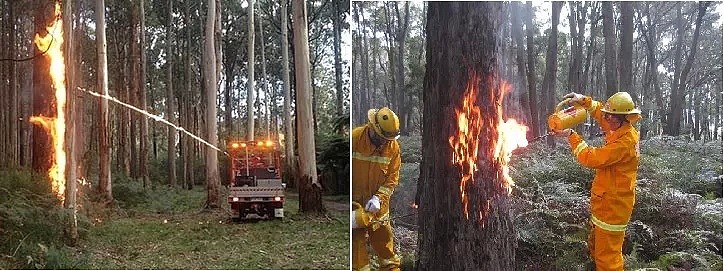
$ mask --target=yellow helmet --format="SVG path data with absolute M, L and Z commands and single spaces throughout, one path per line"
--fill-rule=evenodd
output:
M 368 117 L 370 125 L 372 126 L 376 134 L 388 140 L 395 140 L 399 137 L 400 131 L 400 125 L 399 120 L 396 114 L 390 109 L 385 107 L 378 109 L 370 109 L 368 112 Z
M 618 92 L 610 97 L 605 104 L 603 109 L 601 111 L 605 112 L 605 113 L 622 115 L 631 114 L 640 114 L 641 112 L 635 105 L 630 95 L 626 92 Z

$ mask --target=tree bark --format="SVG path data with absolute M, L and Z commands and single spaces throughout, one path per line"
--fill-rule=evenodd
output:
M 100 98 L 99 135 L 99 193 L 109 202 L 113 202 L 110 165 L 110 155 L 111 149 L 110 145 L 108 100 Z M 96 34 L 98 67 L 97 72 L 98 74 L 97 87 L 102 95 L 108 95 L 108 78 L 106 42 L 105 6 L 104 0 L 96 0 Z
M 17 62 L 12 61 L 8 63 L 9 69 L 8 75 L 9 79 L 9 109 L 8 124 L 9 130 L 7 131 L 9 135 L 8 146 L 9 151 L 8 156 L 9 163 L 6 165 L 12 168 L 18 167 L 18 159 L 19 147 L 20 145 L 18 141 L 18 99 L 18 85 Z M 18 47 L 16 41 L 17 30 L 16 29 L 17 19 L 15 14 L 16 8 L 12 6 L 8 8 L 10 25 L 9 38 L 10 41 L 7 50 L 10 52 L 9 57 L 14 58 L 17 56 L 17 49 Z
M 406 101 L 405 84 L 405 49 L 409 23 L 410 19 L 410 2 L 405 2 L 404 13 L 401 15 L 398 8 L 398 2 L 394 2 L 398 25 L 396 33 L 397 56 L 396 60 L 397 69 L 396 67 L 397 99 L 397 112 L 400 119 L 400 131 L 402 135 L 410 135 L 407 127 L 408 109 L 409 106 Z
M 186 51 L 185 56 L 186 60 L 185 73 L 185 110 L 183 117 L 185 120 L 184 125 L 194 133 L 196 133 L 192 119 L 194 107 L 192 105 L 193 99 L 190 97 L 196 97 L 192 90 L 191 54 L 191 41 L 192 43 L 191 28 L 192 23 L 191 18 L 190 4 L 189 1 L 185 1 L 185 21 L 187 26 L 186 29 Z M 184 187 L 189 190 L 192 189 L 194 180 L 193 175 L 194 170 L 193 163 L 195 159 L 194 142 L 189 136 L 183 136 L 184 158 L 183 165 L 184 171 L 183 175 L 184 181 Z
M 719 129 L 721 126 L 722 116 L 722 92 L 717 91 L 714 95 L 715 101 L 715 113 L 714 115 L 715 117 L 713 133 L 713 140 L 718 140 L 719 138 Z M 718 88 L 716 89 L 721 89 L 721 84 L 718 84 Z
M 248 8 L 248 47 L 247 51 L 248 55 L 247 63 L 248 67 L 248 78 L 247 85 L 248 83 L 247 96 L 247 133 L 246 138 L 250 141 L 254 140 L 254 107 L 255 93 L 254 68 L 255 64 L 254 49 L 254 0 L 248 0 L 249 5 Z
M 142 109 L 147 110 L 146 74 L 145 34 L 145 13 L 144 2 L 147 0 L 140 0 L 139 15 L 140 22 L 139 45 L 140 64 L 139 71 L 140 78 L 139 87 L 139 93 L 140 105 Z M 145 188 L 149 185 L 148 162 L 148 118 L 141 118 L 139 153 L 140 174 L 143 181 L 143 187 Z
M 633 56 L 633 33 L 634 29 L 633 20 L 634 14 L 633 7 L 634 3 L 626 1 L 620 2 L 621 12 L 621 39 L 619 63 L 620 89 L 622 91 L 628 92 L 634 99 L 634 101 L 638 100 L 638 93 L 637 89 L 633 87 L 633 74 L 632 70 Z M 640 103 L 636 102 L 637 106 Z
M 688 56 L 680 75 L 675 77 L 672 88 L 671 97 L 671 113 L 668 125 L 669 135 L 676 136 L 680 135 L 680 124 L 683 108 L 682 104 L 685 101 L 688 75 L 691 69 L 698 47 L 698 42 L 701 30 L 702 19 L 707 8 L 712 2 L 698 2 L 698 13 L 691 47 L 690 48 L 691 51 Z M 676 54 L 676 62 L 680 63 L 680 54 Z M 680 29 L 681 37 L 683 37 L 683 29 Z M 684 27 L 683 22 L 679 26 Z
M 64 148 L 67 155 L 67 160 L 65 172 L 66 184 L 64 207 L 69 209 L 69 216 L 68 227 L 66 233 L 69 241 L 68 245 L 75 247 L 79 241 L 77 218 L 76 214 L 77 212 L 76 200 L 77 182 L 78 176 L 77 167 L 78 148 L 76 148 L 76 131 L 78 127 L 75 120 L 78 113 L 78 109 L 75 104 L 76 91 L 74 91 L 77 85 L 75 77 L 76 64 L 75 57 L 73 22 L 67 18 L 73 18 L 73 16 L 64 16 L 63 22 L 64 40 L 64 46 L 63 51 L 66 69 L 65 74 L 66 89 L 71 91 L 66 91 L 66 107 L 67 113 L 65 119 L 66 123 L 65 144 Z M 64 2 L 62 14 L 73 15 L 72 6 L 72 1 Z
M 423 146 L 423 160 L 417 189 L 420 200 L 418 219 L 418 270 L 515 270 L 515 232 L 510 214 L 511 200 L 502 182 L 501 166 L 488 150 L 477 150 L 477 170 L 465 186 L 461 187 L 461 178 L 464 169 L 452 164 L 453 151 L 450 145 L 451 136 L 457 136 L 456 108 L 462 107 L 464 97 L 468 96 L 479 110 L 480 118 L 472 117 L 472 121 L 484 124 L 477 135 L 471 134 L 471 140 L 480 141 L 475 146 L 495 146 L 497 138 L 497 120 L 502 117 L 498 108 L 491 106 L 502 101 L 501 77 L 498 65 L 503 7 L 502 3 L 486 2 L 431 2 L 428 7 L 427 20 L 427 66 L 424 83 Z M 460 189 L 467 191 L 467 204 L 462 203 Z M 470 94 L 476 88 L 479 95 Z
M 281 1 L 281 30 L 282 69 L 282 73 L 284 93 L 284 103 L 283 108 L 284 114 L 285 140 L 285 154 L 286 164 L 290 172 L 291 176 L 296 176 L 294 171 L 296 163 L 296 160 L 294 152 L 294 142 L 295 138 L 294 133 L 294 128 L 292 124 L 291 103 L 290 76 L 289 61 L 288 26 L 287 1 Z
M 591 64 L 594 60 L 594 50 L 596 47 L 595 39 L 598 33 L 596 29 L 599 20 L 598 18 L 600 17 L 597 11 L 598 3 L 592 3 L 591 11 L 589 19 L 590 21 L 590 36 L 587 48 L 586 59 L 585 58 L 584 70 L 581 79 L 582 88 L 582 92 L 588 94 L 593 95 L 593 84 L 589 83 L 589 75 L 592 82 L 594 76 L 593 76 L 591 72 Z
M 563 2 L 554 2 L 552 2 L 552 14 L 550 34 L 548 38 L 548 46 L 546 54 L 546 65 L 542 88 L 542 93 L 545 95 L 543 100 L 545 112 L 552 113 L 557 96 L 555 94 L 556 86 L 558 47 L 557 49 L 558 41 L 558 33 L 557 26 L 559 22 L 559 17 Z M 554 146 L 555 142 L 553 137 L 548 137 L 547 140 L 548 145 Z
M 534 39 L 534 33 L 533 14 L 532 2 L 528 1 L 526 5 L 525 22 L 526 31 L 527 67 L 527 81 L 529 102 L 529 106 L 531 114 L 530 128 L 528 138 L 537 137 L 541 132 L 540 125 L 538 101 L 536 94 L 536 53 Z
M 606 72 L 606 97 L 609 97 L 618 92 L 617 79 L 617 60 L 615 45 L 616 45 L 615 26 L 613 16 L 612 2 L 606 1 L 602 3 L 603 7 L 602 10 L 604 20 L 603 25 L 603 32 L 605 40 L 605 48 L 604 53 Z
M 33 84 L 32 115 L 37 116 L 55 117 L 55 113 L 51 106 L 54 95 L 54 91 L 51 85 L 51 81 L 47 71 L 50 64 L 49 58 L 43 57 L 38 57 L 33 60 L 33 67 L 34 73 Z M 52 142 L 49 134 L 41 125 L 33 125 L 32 130 L 32 169 L 36 172 L 44 174 L 51 168 L 51 158 Z M 38 4 L 35 14 L 35 33 L 41 36 L 47 35 L 46 27 L 54 20 L 53 11 L 53 5 L 50 3 Z M 43 52 L 33 44 L 35 49 L 34 54 L 40 54 Z
M 172 123 L 176 123 L 174 108 L 175 108 L 175 98 L 173 88 L 173 72 L 174 60 L 172 32 L 173 31 L 173 0 L 168 0 L 167 5 L 168 3 L 166 34 L 166 75 L 167 79 L 166 86 L 166 119 Z M 176 169 L 176 141 L 177 137 L 176 128 L 167 125 L 167 135 L 168 139 L 167 146 L 168 176 L 170 186 L 175 187 L 177 182 Z
M 528 88 L 526 78 L 525 45 L 523 41 L 523 32 L 521 15 L 524 13 L 522 3 L 511 3 L 511 34 L 516 46 L 517 81 L 521 83 L 519 87 L 521 90 L 521 96 L 522 98 L 520 102 L 522 110 L 522 114 L 525 119 L 524 123 L 527 123 L 530 128 L 534 122 L 532 120 L 530 107 L 524 106 L 525 105 L 529 105 L 529 93 L 527 93 Z M 530 129 L 527 137 L 529 138 L 536 137 L 535 132 Z
M 309 50 L 307 26 L 307 12 L 305 0 L 292 0 L 293 18 L 293 28 L 295 76 L 297 95 L 297 139 L 299 143 L 299 172 L 297 176 L 299 187 L 299 204 L 300 212 L 305 213 L 324 213 L 325 211 L 321 196 L 321 186 L 317 179 L 315 148 L 312 109 L 312 98 L 311 77 L 309 63 Z
M 216 0 L 207 0 L 208 9 L 205 33 L 204 60 L 204 74 L 207 106 L 206 119 L 208 138 L 208 142 L 214 146 L 218 145 L 217 128 L 217 118 L 216 120 L 217 106 L 216 102 L 217 86 L 216 55 L 214 43 L 216 4 Z M 206 161 L 207 195 L 206 208 L 219 208 L 220 204 L 220 190 L 219 192 L 220 183 L 218 167 L 218 159 L 216 151 L 213 148 L 206 146 Z
M 341 16 L 342 12 L 340 9 L 341 1 L 333 1 L 334 9 L 333 24 L 334 38 L 333 42 L 335 70 L 335 86 L 336 94 L 335 107 L 337 115 L 340 116 L 344 114 L 343 109 L 343 104 L 344 96 L 342 84 L 342 76 L 343 70 L 342 70 L 341 47 L 341 35 L 342 29 Z M 338 133 L 342 134 L 343 132 L 341 129 Z
M 9 163 L 8 159 L 9 153 L 8 149 L 11 148 L 9 140 L 9 121 L 10 123 L 9 112 L 6 110 L 0 110 L 0 168 L 5 168 Z M 4 108 L 8 108 L 11 101 L 10 92 L 10 85 L 6 83 L 10 80 L 9 67 L 11 64 L 6 61 L 2 61 L 0 64 L 0 107 Z M 14 23 L 8 22 L 11 14 L 9 4 L 3 1 L 4 2 L 0 2 L 0 44 L 5 44 L 9 43 L 9 38 L 6 33 L 11 32 L 11 28 Z M 11 58 L 10 50 L 10 46 L 3 46 L 0 50 L 0 58 Z
M 268 80 L 266 70 L 266 62 L 264 32 L 263 26 L 263 22 L 259 16 L 259 29 L 261 52 L 262 76 L 263 83 L 262 88 L 263 93 L 265 94 L 264 105 L 259 104 L 264 113 L 265 127 L 265 135 L 268 141 L 271 139 L 270 132 L 271 119 L 270 110 L 269 111 L 271 102 L 270 93 L 268 86 Z

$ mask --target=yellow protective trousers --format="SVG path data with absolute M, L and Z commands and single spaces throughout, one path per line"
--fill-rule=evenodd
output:
M 591 232 L 589 236 L 588 243 L 589 252 L 595 263 L 596 269 L 598 271 L 622 271 L 624 267 L 624 261 L 622 251 L 623 241 L 624 243 L 625 232 L 623 231 L 614 232 L 605 230 L 591 223 Z
M 394 251 L 393 236 L 392 229 L 389 223 L 374 228 L 370 227 L 357 229 L 352 229 L 352 270 L 359 271 L 363 271 L 370 270 L 369 259 L 366 242 L 368 236 L 370 244 L 378 257 L 378 262 L 379 270 L 399 271 L 401 259 Z

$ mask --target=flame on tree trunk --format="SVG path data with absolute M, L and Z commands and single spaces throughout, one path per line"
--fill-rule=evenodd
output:
M 418 224 L 420 229 L 418 244 L 417 266 L 418 270 L 515 270 L 515 234 L 510 215 L 510 190 L 513 184 L 506 172 L 511 150 L 525 145 L 525 127 L 517 124 L 514 120 L 502 121 L 502 97 L 510 87 L 498 75 L 499 31 L 506 5 L 493 2 L 430 2 L 427 15 L 427 67 L 424 84 L 423 155 L 418 186 L 419 206 Z
M 34 64 L 38 77 L 35 82 L 36 86 L 34 104 L 34 116 L 29 120 L 37 125 L 34 129 L 33 168 L 38 171 L 47 171 L 51 182 L 51 188 L 60 200 L 64 202 L 66 179 L 65 172 L 66 168 L 65 137 L 65 115 L 66 105 L 65 66 L 62 49 L 63 39 L 63 21 L 60 17 L 61 12 L 60 3 L 55 3 L 53 16 L 47 16 L 45 6 L 41 7 L 36 15 L 36 30 L 35 43 L 40 52 L 45 52 L 45 56 L 36 59 Z M 53 19 L 51 24 L 46 24 L 48 18 Z M 44 77 L 50 74 L 50 78 Z

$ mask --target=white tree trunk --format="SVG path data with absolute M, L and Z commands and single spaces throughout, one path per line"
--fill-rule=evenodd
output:
M 295 167 L 294 165 L 295 161 L 294 152 L 294 132 L 292 124 L 291 106 L 291 102 L 289 58 L 288 51 L 289 51 L 288 36 L 288 18 L 286 1 L 281 1 L 281 13 L 282 53 L 282 63 L 283 69 L 282 76 L 283 80 L 284 96 L 283 114 L 284 118 L 286 163 L 291 171 L 292 176 L 295 175 L 293 171 Z
M 255 96 L 254 89 L 255 85 L 254 78 L 254 8 L 254 0 L 248 0 L 249 4 L 248 9 L 248 34 L 249 32 L 248 41 L 248 73 L 247 106 L 247 140 L 254 140 L 254 102 Z
M 99 175 L 99 192 L 104 196 L 107 201 L 113 201 L 111 180 L 110 161 L 109 126 L 109 122 L 108 100 L 101 98 L 100 103 L 99 159 L 100 164 Z M 98 74 L 97 87 L 100 93 L 104 95 L 108 95 L 107 59 L 107 55 L 105 25 L 105 7 L 104 0 L 96 0 L 96 32 L 98 68 L 97 67 Z
M 321 198 L 321 186 L 317 181 L 314 132 L 314 123 L 312 109 L 312 99 L 313 91 L 311 83 L 307 22 L 307 14 L 306 5 L 304 0 L 293 0 L 293 18 L 295 70 L 297 97 L 296 103 L 298 115 L 297 128 L 297 138 L 299 145 L 299 171 L 297 175 L 300 203 L 300 212 L 308 213 L 313 212 L 319 213 L 324 212 L 324 208 Z
M 268 87 L 268 83 L 266 69 L 265 44 L 263 29 L 263 23 L 260 17 L 259 24 L 259 28 L 261 51 L 262 77 L 263 83 L 263 91 L 265 95 L 265 106 L 262 107 L 264 111 L 265 127 L 265 133 L 267 140 L 271 139 L 270 133 L 271 113 L 271 96 Z
M 75 94 L 74 90 L 76 84 L 74 74 L 76 65 L 75 64 L 73 41 L 74 33 L 72 20 L 64 20 L 63 28 L 64 36 L 64 51 L 66 71 L 66 90 L 66 108 L 67 112 L 66 116 L 65 151 L 67 155 L 66 171 L 66 186 L 64 207 L 70 209 L 70 216 L 67 234 L 71 246 L 76 246 L 78 242 L 79 238 L 77 227 L 76 204 L 77 178 L 78 174 L 76 171 L 78 148 L 76 148 L 76 139 L 75 135 L 78 128 L 75 124 L 76 114 L 81 111 L 75 107 Z M 67 1 L 64 5 L 62 14 L 68 14 L 63 18 L 73 18 L 72 13 L 72 1 Z
M 294 56 L 297 97 L 296 103 L 298 115 L 297 128 L 297 133 L 299 146 L 300 164 L 300 175 L 307 175 L 311 177 L 313 183 L 317 183 L 315 148 L 312 109 L 312 94 L 309 53 L 308 36 L 306 14 L 306 6 L 304 0 L 294 0 L 293 5 L 293 14 L 294 32 L 293 39 L 295 52 Z
M 215 147 L 218 143 L 217 132 L 217 118 L 216 120 L 217 108 L 216 100 L 217 92 L 217 86 L 216 57 L 214 43 L 214 31 L 216 8 L 216 0 L 208 0 L 208 12 L 205 31 L 204 58 L 204 73 L 207 105 L 206 120 L 208 136 L 208 142 Z M 216 151 L 210 147 L 206 146 L 206 166 L 207 188 L 207 197 L 206 208 L 219 208 L 219 188 L 220 184 L 218 166 L 218 159 Z

